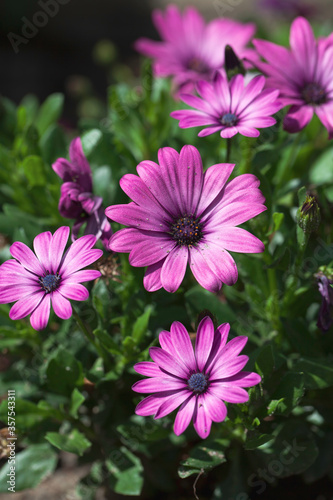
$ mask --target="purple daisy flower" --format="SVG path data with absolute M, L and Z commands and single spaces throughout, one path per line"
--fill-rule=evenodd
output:
M 112 229 L 105 215 L 102 205 L 103 198 L 93 195 L 92 174 L 90 166 L 85 156 L 82 148 L 81 139 L 78 137 L 71 142 L 69 153 L 71 162 L 64 158 L 59 158 L 51 167 L 64 182 L 61 188 L 61 195 L 59 203 L 59 212 L 64 217 L 76 220 L 73 227 L 72 234 L 72 241 L 76 240 L 81 226 L 86 222 L 85 234 L 93 234 L 97 239 L 101 239 L 103 244 L 107 249 L 107 243 L 112 234 Z
M 261 62 L 257 63 L 258 68 L 267 76 L 267 87 L 279 89 L 280 93 L 279 99 L 284 106 L 291 105 L 289 110 L 284 119 L 284 129 L 291 133 L 299 132 L 309 123 L 315 113 L 319 118 L 328 131 L 330 140 L 333 136 L 333 32 L 328 38 L 321 38 L 316 41 L 310 24 L 305 18 L 299 17 L 292 22 L 290 33 L 290 51 L 286 48 L 264 40 L 254 40 L 253 42 L 258 52 L 268 62 Z
M 14 258 L 3 263 L 0 267 L 0 303 L 10 303 L 16 301 L 10 310 L 9 316 L 13 320 L 21 319 L 30 314 L 30 320 L 32 327 L 36 330 L 41 330 L 45 328 L 48 322 L 51 304 L 56 315 L 62 319 L 68 319 L 72 314 L 72 308 L 68 299 L 80 301 L 86 300 L 89 295 L 88 291 L 81 283 L 99 278 L 101 274 L 98 270 L 81 270 L 96 261 L 103 254 L 102 250 L 92 249 L 97 239 L 92 235 L 83 236 L 75 241 L 64 254 L 64 252 L 70 231 L 69 227 L 61 227 L 52 235 L 49 231 L 41 233 L 35 237 L 33 244 L 35 253 L 22 242 L 14 242 L 9 249 Z
M 261 182 L 253 175 L 247 174 L 241 175 L 225 184 L 235 165 L 226 163 L 212 165 L 204 174 L 200 154 L 195 147 L 189 145 L 183 147 L 180 153 L 169 147 L 160 149 L 158 153 L 159 165 L 152 161 L 143 161 L 137 167 L 138 176 L 129 173 L 121 178 L 120 185 L 133 202 L 126 205 L 109 206 L 106 210 L 106 214 L 110 219 L 130 227 L 119 231 L 112 236 L 108 247 L 115 252 L 130 252 L 129 259 L 130 264 L 135 267 L 148 266 L 144 279 L 144 287 L 149 291 L 154 291 L 163 287 L 169 292 L 175 292 L 182 283 L 188 263 L 196 280 L 209 291 L 217 292 L 223 284 L 234 285 L 238 276 L 236 264 L 227 250 L 244 253 L 256 253 L 264 251 L 264 245 L 260 240 L 245 230 L 235 227 L 266 210 L 263 196 L 258 187 Z
M 199 81 L 196 89 L 202 98 L 189 94 L 180 94 L 181 100 L 197 110 L 179 110 L 172 112 L 170 116 L 179 120 L 180 128 L 189 128 L 197 126 L 208 126 L 199 132 L 199 137 L 204 137 L 219 131 L 222 138 L 230 138 L 239 133 L 248 137 L 256 137 L 260 135 L 258 128 L 263 128 L 273 126 L 277 122 L 271 115 L 281 109 L 281 105 L 277 100 L 279 90 L 263 90 L 265 83 L 265 77 L 257 76 L 250 80 L 248 84 L 244 86 L 244 76 L 240 74 L 234 76 L 229 83 L 222 72 L 218 72 L 213 82 Z
M 248 393 L 242 388 L 254 386 L 262 380 L 257 373 L 241 371 L 248 361 L 248 355 L 239 355 L 249 338 L 240 336 L 226 343 L 230 327 L 228 323 L 221 324 L 214 332 L 214 326 L 212 320 L 206 316 L 199 324 L 196 339 L 194 352 L 189 335 L 186 329 L 181 323 L 176 321 L 172 323 L 170 331 L 162 331 L 159 336 L 160 347 L 150 347 L 149 353 L 154 362 L 140 362 L 133 367 L 137 372 L 150 378 L 136 382 L 132 388 L 137 393 L 154 393 L 141 401 L 136 408 L 135 413 L 142 416 L 155 415 L 155 419 L 164 417 L 180 406 L 175 419 L 174 428 L 175 435 L 179 435 L 185 431 L 192 418 L 195 430 L 201 438 L 205 438 L 209 435 L 212 422 L 222 422 L 228 413 L 224 402 L 233 403 L 243 403 L 249 400 Z
M 159 42 L 143 38 L 137 40 L 135 47 L 139 52 L 154 59 L 153 69 L 155 76 L 172 76 L 175 88 L 191 92 L 197 80 L 212 80 L 216 70 L 222 67 L 224 63 L 224 50 L 226 45 L 232 46 L 238 57 L 253 61 L 257 61 L 257 56 L 254 50 L 246 47 L 255 33 L 255 25 L 251 23 L 243 24 L 233 20 L 220 18 L 212 21 L 206 25 L 204 19 L 194 7 L 187 7 L 182 15 L 177 6 L 169 5 L 164 13 L 158 9 L 153 12 L 153 21 L 163 41 Z

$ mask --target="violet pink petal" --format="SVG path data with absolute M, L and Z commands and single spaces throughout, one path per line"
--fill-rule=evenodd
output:
M 166 171 L 164 175 L 165 165 L 163 169 L 157 164 L 151 161 L 142 161 L 137 167 L 137 171 L 140 177 L 154 196 L 164 208 L 168 212 L 174 217 L 181 215 L 180 212 L 180 201 L 174 186 L 170 180 L 170 172 Z M 175 196 L 175 195 L 177 195 L 177 200 Z M 172 167 L 176 168 L 175 165 Z
M 218 292 L 222 286 L 222 282 L 219 278 L 211 269 L 199 250 L 199 249 L 193 247 L 190 252 L 189 261 L 190 268 L 195 278 L 202 287 L 212 292 Z
M 43 298 L 45 293 L 41 291 L 40 292 L 36 292 L 32 294 L 17 301 L 11 308 L 9 314 L 10 319 L 15 320 L 22 319 L 33 311 L 38 305 Z
M 203 184 L 203 167 L 201 157 L 198 150 L 193 146 L 187 145 L 181 148 L 178 165 L 179 188 L 183 198 L 182 214 L 194 214 L 200 198 Z
M 72 260 L 77 260 L 77 257 L 84 252 L 88 251 L 95 245 L 96 241 L 96 237 L 93 235 L 84 235 L 73 242 L 73 243 L 66 252 L 62 261 L 61 266 L 59 270 L 59 274 L 63 270 L 70 264 Z
M 183 363 L 186 367 L 188 371 L 196 370 L 196 360 L 194 354 L 193 348 L 188 332 L 181 322 L 174 321 L 171 326 L 170 332 L 171 336 L 171 341 L 174 346 L 176 352 L 180 353 Z
M 173 339 L 170 332 L 165 331 L 161 331 L 159 335 L 159 341 L 162 348 L 164 350 L 167 352 L 183 367 L 186 372 L 187 368 L 185 363 L 181 352 L 177 350 L 173 342 Z
M 67 159 L 63 158 L 58 158 L 52 165 L 52 167 L 55 172 L 61 179 L 65 181 L 70 181 L 71 177 L 70 173 L 72 168 L 71 164 Z
M 246 206 L 243 202 L 234 202 L 236 203 L 227 204 L 217 211 L 214 212 L 214 216 L 208 219 L 205 225 L 205 230 L 210 231 L 216 228 L 220 228 L 222 231 L 222 226 L 237 226 L 258 215 L 268 209 L 260 203 L 253 203 L 252 202 L 250 206 Z
M 238 74 L 231 78 L 229 85 L 230 85 L 231 104 L 230 102 L 230 113 L 235 114 L 237 113 L 237 109 L 241 103 L 240 100 L 242 96 L 244 89 L 244 76 L 240 74 Z
M 237 125 L 238 132 L 242 135 L 246 137 L 257 137 L 261 134 L 260 133 L 257 129 L 253 127 L 247 126 L 240 124 Z M 255 124 L 255 126 L 259 126 L 259 124 L 255 123 L 255 121 L 254 119 L 253 121 Z
M 223 363 L 228 359 L 235 357 L 242 351 L 246 344 L 248 340 L 248 337 L 244 336 L 238 336 L 229 341 L 223 348 L 219 354 L 221 358 L 221 363 Z
M 220 135 L 223 138 L 228 139 L 233 137 L 234 136 L 238 133 L 238 128 L 235 126 L 229 126 L 231 127 L 227 127 L 221 130 Z
M 40 286 L 37 282 L 33 284 L 27 283 L 29 284 L 23 284 L 19 283 L 18 285 L 13 285 L 2 288 L 0 288 L 0 304 L 9 303 L 19 300 L 41 290 Z
M 211 135 L 221 130 L 224 127 L 221 125 L 219 126 L 210 126 L 205 129 L 201 130 L 198 134 L 198 137 L 205 137 L 209 135 Z
M 314 72 L 317 60 L 316 41 L 310 23 L 305 18 L 299 17 L 292 22 L 290 33 L 290 46 L 293 54 L 301 69 L 306 68 L 310 78 L 314 78 Z
M 79 253 L 68 262 L 62 264 L 60 272 L 62 278 L 64 279 L 68 277 L 73 273 L 93 263 L 97 260 L 103 255 L 103 251 L 98 249 L 93 249 Z M 75 240 L 78 241 L 80 240 Z
M 161 418 L 167 415 L 173 411 L 186 400 L 189 394 L 189 390 L 185 389 L 181 391 L 179 391 L 165 400 L 158 409 L 156 413 L 154 418 L 156 419 Z
M 89 295 L 89 293 L 87 289 L 82 285 L 78 283 L 71 283 L 71 282 L 67 280 L 65 284 L 61 283 L 59 290 L 62 295 L 67 298 L 70 299 L 78 301 L 83 301 L 88 299 Z
M 124 225 L 135 227 L 139 229 L 150 231 L 162 231 L 164 232 L 169 230 L 169 226 L 165 221 L 165 220 L 157 211 L 153 211 L 139 206 L 134 203 L 130 203 L 126 205 L 115 205 L 107 207 L 105 211 L 106 216 L 112 220 Z
M 149 349 L 149 353 L 154 362 L 160 367 L 172 375 L 179 377 L 183 379 L 187 379 L 188 373 L 186 369 L 173 357 L 167 352 L 161 348 L 157 347 L 152 347 Z
M 174 424 L 174 431 L 177 436 L 181 434 L 186 430 L 190 423 L 193 416 L 194 411 L 196 403 L 196 397 L 192 394 L 188 399 L 183 402 L 177 413 Z
M 36 256 L 28 246 L 20 242 L 16 242 L 11 245 L 10 250 L 11 255 L 21 263 L 26 269 L 40 277 L 43 276 L 45 271 L 43 267 L 40 263 Z
M 232 180 L 225 186 L 224 191 L 224 196 L 228 196 L 235 192 L 246 189 L 250 190 L 254 188 L 258 188 L 260 184 L 259 179 L 255 175 L 251 174 L 243 174 L 238 176 Z
M 227 341 L 228 336 L 230 329 L 230 323 L 224 323 L 216 329 L 213 343 L 211 351 L 208 359 L 204 368 L 204 373 L 208 373 L 210 369 L 213 364 L 218 361 L 220 353 Z
M 166 391 L 177 391 L 185 389 L 187 387 L 184 381 L 178 379 L 173 377 L 153 377 L 155 378 L 150 378 L 138 381 L 132 386 L 132 390 L 136 392 L 143 393 L 157 392 Z
M 34 285 L 36 282 L 36 276 L 28 271 L 18 262 L 14 258 L 4 262 L 0 267 L 0 282 L 2 287 L 6 286 L 19 285 Z
M 32 327 L 36 330 L 43 330 L 47 325 L 49 319 L 50 311 L 50 294 L 45 294 L 43 298 L 39 304 L 32 313 L 30 317 L 30 322 Z
M 60 318 L 65 320 L 70 318 L 72 314 L 72 307 L 69 301 L 64 297 L 62 295 L 58 290 L 56 290 L 52 293 L 51 300 L 53 309 L 56 315 Z
M 210 375 L 210 380 L 213 381 L 223 379 L 227 377 L 230 377 L 241 371 L 248 361 L 249 357 L 245 355 L 241 355 L 235 358 L 232 358 L 224 362 L 216 362 L 212 367 Z
M 147 267 L 147 269 L 144 276 L 143 283 L 144 287 L 147 291 L 152 292 L 156 291 L 162 288 L 161 275 L 161 269 L 164 261 L 160 261 L 158 262 L 153 264 Z
M 171 239 L 170 235 L 161 233 L 156 233 L 156 238 L 155 236 L 151 237 L 148 236 L 144 241 L 135 244 L 129 255 L 129 261 L 132 266 L 137 267 L 141 267 L 148 266 L 167 258 L 172 251 L 176 245 L 176 241 Z
M 111 236 L 109 243 L 109 248 L 115 252 L 124 252 L 126 253 L 131 251 L 136 244 L 145 241 L 147 236 L 149 233 L 146 231 L 142 231 L 137 229 L 131 228 L 126 228 L 118 231 Z
M 261 382 L 261 376 L 254 372 L 250 372 L 242 371 L 230 377 L 223 379 L 223 383 L 226 385 L 230 384 L 230 385 L 234 386 L 247 387 L 251 387 Z
M 320 120 L 327 130 L 329 135 L 329 139 L 330 141 L 333 137 L 333 101 L 325 105 L 319 106 L 316 107 L 315 112 Z
M 214 215 L 220 213 L 221 209 L 230 205 L 234 203 L 244 203 L 244 205 L 261 204 L 265 203 L 265 199 L 260 189 L 256 188 L 252 188 L 251 190 L 243 189 L 237 190 L 239 191 L 233 190 L 225 195 L 225 191 L 221 197 L 217 197 L 211 205 L 203 216 L 202 220 L 209 219 L 213 219 Z
M 34 239 L 33 244 L 34 250 L 40 262 L 47 272 L 48 271 L 52 274 L 52 269 L 50 259 L 50 247 L 52 239 L 52 235 L 50 231 L 49 231 L 38 234 Z
M 238 272 L 236 264 L 231 255 L 220 245 L 218 241 L 212 240 L 215 235 L 210 235 L 210 240 L 206 239 L 198 245 L 197 250 L 201 257 L 207 264 L 214 276 L 221 282 L 231 286 L 237 282 L 238 276 Z M 191 251 L 191 254 L 198 255 Z
M 174 293 L 179 287 L 183 280 L 185 273 L 189 256 L 188 246 L 176 246 L 168 255 L 164 261 L 161 271 L 161 280 L 163 288 L 169 292 Z
M 153 195 L 141 178 L 136 175 L 132 174 L 125 174 L 120 180 L 120 185 L 122 189 L 129 197 L 134 202 L 138 205 L 148 210 L 150 210 L 156 213 L 161 217 L 164 218 L 168 215 L 158 201 Z
M 209 316 L 203 318 L 198 326 L 195 347 L 196 358 L 198 370 L 201 372 L 203 372 L 205 366 L 208 358 L 212 349 L 215 334 L 213 321 Z
M 249 397 L 248 393 L 243 389 L 241 387 L 229 385 L 225 385 L 222 383 L 212 383 L 209 388 L 209 390 L 215 397 L 227 402 L 232 403 L 244 403 L 248 401 Z
M 101 275 L 100 271 L 96 270 L 83 270 L 81 271 L 77 271 L 61 281 L 63 284 L 72 283 L 81 283 L 89 281 L 94 280 L 100 277 Z
M 204 399 L 203 395 L 199 395 L 196 400 L 196 404 L 193 416 L 193 424 L 196 431 L 201 438 L 204 439 L 209 436 L 210 431 L 211 427 L 212 421 L 209 415 Z
M 312 118 L 314 111 L 313 107 L 306 105 L 302 106 L 292 106 L 284 118 L 283 123 L 283 127 L 287 132 L 294 133 L 298 132 L 304 128 L 308 124 Z
M 227 180 L 231 174 L 235 165 L 235 164 L 224 163 L 220 163 L 212 166 L 207 169 L 204 175 L 202 194 L 196 211 L 196 216 L 200 216 L 206 209 L 218 196 L 222 191 L 224 187 Z
M 259 253 L 264 251 L 264 244 L 256 237 L 247 231 L 241 228 L 235 227 L 223 227 L 223 230 L 219 233 L 214 235 L 214 240 L 219 242 L 219 245 L 229 251 L 244 253 Z
M 163 399 L 161 398 L 157 398 L 153 396 L 149 396 L 145 398 L 136 406 L 135 413 L 138 415 L 143 416 L 147 416 L 154 415 L 163 401 Z
M 134 365 L 134 370 L 138 373 L 145 376 L 152 377 L 158 377 L 169 376 L 162 371 L 160 369 L 154 362 L 147 361 L 145 362 L 140 362 Z
M 209 389 L 208 393 L 203 394 L 203 403 L 208 414 L 212 421 L 216 422 L 220 422 L 224 421 L 227 415 L 227 410 L 226 406 L 222 400 L 213 393 L 214 392 Z
M 64 226 L 57 229 L 53 235 L 51 244 L 50 245 L 50 261 L 52 268 L 52 272 L 55 274 L 58 270 L 68 239 L 70 231 L 69 227 Z

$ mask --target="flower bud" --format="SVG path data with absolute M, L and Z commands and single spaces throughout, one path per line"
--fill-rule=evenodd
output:
M 309 234 L 317 230 L 319 226 L 321 218 L 320 213 L 320 209 L 315 196 L 307 195 L 305 200 L 302 206 L 298 210 L 296 215 L 296 219 L 299 226 L 305 233 Z
M 240 74 L 245 75 L 246 72 L 242 62 L 237 56 L 234 51 L 230 45 L 226 45 L 225 50 L 225 67 L 228 79 L 230 80 L 231 78 L 237 74 Z

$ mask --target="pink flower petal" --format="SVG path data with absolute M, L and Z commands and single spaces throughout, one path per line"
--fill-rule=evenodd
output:
M 105 213 L 108 218 L 122 224 L 149 231 L 169 231 L 169 225 L 165 222 L 165 218 L 157 211 L 153 211 L 139 206 L 134 203 L 130 203 L 127 205 L 115 205 L 106 208 Z
M 218 241 L 219 245 L 229 251 L 244 253 L 259 253 L 264 251 L 264 244 L 256 237 L 247 231 L 241 228 L 235 227 L 224 227 L 222 231 L 214 235 L 214 241 Z
M 235 165 L 233 164 L 222 163 L 211 166 L 207 169 L 204 175 L 204 179 L 202 193 L 196 212 L 197 216 L 200 216 L 218 196 L 222 194 L 223 189 L 227 180 L 231 174 Z
M 187 380 L 188 375 L 188 371 L 173 358 L 169 353 L 162 349 L 158 347 L 152 347 L 149 349 L 149 353 L 154 362 L 161 368 L 174 376 L 182 378 Z
M 30 248 L 23 243 L 19 242 L 16 242 L 11 245 L 10 250 L 11 255 L 16 259 L 28 270 L 38 276 L 42 276 L 45 271 L 43 267 L 35 255 Z
M 223 384 L 232 386 L 249 387 L 256 385 L 261 382 L 261 377 L 257 373 L 251 372 L 242 371 L 230 377 L 223 379 Z
M 221 398 L 216 397 L 213 391 L 209 388 L 209 392 L 204 394 L 202 398 L 205 409 L 209 416 L 212 421 L 216 422 L 220 422 L 224 421 L 227 415 L 227 410 L 226 406 L 222 400 L 221 402 Z
M 161 418 L 167 415 L 173 411 L 180 405 L 188 398 L 189 392 L 187 389 L 183 389 L 185 390 L 180 391 L 175 394 L 172 395 L 164 401 L 158 409 L 156 413 L 154 418 L 156 419 Z
M 141 380 L 137 382 L 132 386 L 132 390 L 136 392 L 143 393 L 157 392 L 159 393 L 163 391 L 176 391 L 185 389 L 187 386 L 183 381 L 176 378 L 170 377 L 156 377 L 152 378 Z
M 238 272 L 236 264 L 232 257 L 218 242 L 213 240 L 213 235 L 210 240 L 206 239 L 204 242 L 199 244 L 197 248 L 197 253 L 191 252 L 191 256 L 194 255 L 197 260 L 199 254 L 201 259 L 200 261 L 202 266 L 202 260 L 203 260 L 216 278 L 217 283 L 224 283 L 230 286 L 234 285 L 237 281 L 238 277 Z M 214 291 L 218 291 L 219 289 L 214 289 Z
M 37 282 L 33 284 L 28 283 L 26 284 L 22 284 L 7 286 L 3 288 L 0 288 L 0 304 L 10 303 L 24 298 L 33 294 L 40 291 L 41 289 L 40 285 Z
M 196 403 L 196 397 L 192 394 L 187 400 L 183 402 L 176 416 L 174 424 L 174 431 L 177 436 L 181 434 L 186 430 L 190 423 L 193 416 L 194 411 Z
M 156 233 L 156 236 L 151 237 L 147 236 L 144 241 L 136 244 L 130 253 L 129 258 L 130 264 L 135 267 L 140 267 L 149 266 L 167 258 L 174 248 L 176 244 L 175 240 L 171 239 L 170 235 L 161 233 Z
M 193 247 L 190 252 L 189 262 L 190 268 L 195 278 L 202 287 L 212 292 L 217 292 L 222 288 L 222 283 L 218 276 L 214 272 L 210 267 L 202 255 L 199 249 Z
M 80 301 L 83 301 L 88 299 L 89 297 L 89 293 L 87 289 L 82 285 L 77 283 L 72 283 L 68 281 L 64 284 L 62 282 L 59 288 L 60 293 L 65 297 L 69 299 Z
M 30 322 L 32 327 L 36 330 L 43 330 L 47 325 L 49 319 L 50 311 L 50 295 L 46 293 L 41 301 L 32 313 L 30 317 Z
M 231 403 L 244 403 L 248 401 L 249 397 L 248 393 L 240 387 L 228 385 L 224 385 L 223 383 L 212 383 L 209 388 L 210 393 L 221 400 Z
M 171 326 L 171 332 L 170 330 L 171 338 L 171 342 L 173 345 L 176 352 L 181 353 L 182 362 L 190 373 L 191 370 L 196 370 L 196 361 L 191 341 L 188 333 L 185 327 L 179 321 L 174 321 Z
M 48 271 L 52 273 L 50 258 L 50 246 L 52 239 L 52 235 L 50 231 L 49 231 L 38 234 L 34 239 L 33 244 L 34 250 L 42 266 Z
M 287 131 L 291 133 L 295 133 L 301 130 L 309 123 L 313 116 L 314 110 L 312 106 L 308 106 L 304 105 L 305 106 L 292 106 L 289 110 L 283 121 L 283 128 Z
M 55 290 L 51 295 L 52 306 L 55 313 L 58 317 L 65 320 L 70 318 L 72 315 L 72 307 L 69 301 L 64 297 L 61 294 L 58 290 Z
M 204 372 L 203 371 L 212 348 L 215 334 L 213 322 L 210 317 L 203 318 L 198 326 L 196 340 L 195 349 L 197 365 L 200 372 Z
M 214 339 L 211 351 L 208 359 L 204 368 L 204 373 L 209 373 L 211 367 L 219 357 L 220 353 L 225 345 L 227 341 L 228 336 L 230 329 L 230 324 L 224 323 L 217 328 L 215 332 Z
M 52 268 L 52 273 L 55 274 L 58 270 L 68 239 L 70 228 L 65 226 L 64 226 L 57 229 L 53 235 L 52 240 L 50 246 L 49 257 Z
M 73 256 L 69 262 L 66 259 L 61 266 L 60 274 L 63 279 L 70 277 L 72 274 L 93 263 L 97 260 L 103 255 L 103 251 L 98 249 L 92 249 L 94 250 L 89 250 L 79 253 L 75 256 Z M 73 245 L 76 243 L 75 241 Z
M 162 371 L 161 371 L 159 367 L 153 362 L 146 361 L 148 362 L 140 362 L 134 365 L 134 370 L 138 373 L 145 376 L 152 377 L 161 377 L 165 376 L 169 376 Z
M 9 317 L 13 320 L 17 320 L 23 318 L 29 314 L 36 308 L 43 298 L 45 293 L 41 291 L 40 292 L 36 292 L 32 294 L 17 301 L 11 308 L 9 313 Z
M 196 400 L 196 404 L 193 416 L 193 424 L 196 431 L 201 438 L 204 439 L 209 436 L 210 431 L 212 422 L 206 406 L 204 397 L 201 395 L 199 395 Z
M 163 286 L 161 280 L 161 269 L 164 261 L 160 261 L 158 262 L 147 267 L 147 268 L 146 272 L 144 276 L 143 283 L 144 287 L 147 291 L 152 292 L 159 290 Z
M 230 377 L 235 374 L 242 370 L 248 361 L 248 356 L 244 355 L 237 356 L 239 357 L 229 359 L 223 363 L 215 363 L 212 367 L 210 375 L 210 380 L 213 381 L 223 379 L 227 377 Z
M 94 280 L 100 277 L 101 275 L 100 271 L 96 270 L 85 270 L 81 271 L 77 271 L 61 281 L 63 284 L 67 284 L 68 282 L 73 283 L 81 283 L 89 281 Z
M 168 255 L 164 261 L 161 271 L 161 280 L 163 288 L 169 292 L 174 293 L 179 287 L 184 277 L 189 256 L 188 246 L 176 246 Z

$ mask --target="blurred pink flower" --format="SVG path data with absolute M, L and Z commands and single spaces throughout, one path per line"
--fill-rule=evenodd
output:
M 330 140 L 333 138 L 333 33 L 326 38 L 315 39 L 311 26 L 305 18 L 299 17 L 292 22 L 290 33 L 290 50 L 265 40 L 254 40 L 253 42 L 258 52 L 268 62 L 259 62 L 255 64 L 267 77 L 267 86 L 280 91 L 279 99 L 284 106 L 291 105 L 284 119 L 284 129 L 291 133 L 298 132 L 308 124 L 315 113 L 319 118 L 328 131 Z
M 157 41 L 141 38 L 135 42 L 135 49 L 146 56 L 153 58 L 154 62 L 153 67 L 155 76 L 172 76 L 176 90 L 192 92 L 195 82 L 205 79 L 209 81 L 213 78 L 215 71 L 223 67 L 225 46 L 230 45 L 236 53 L 239 58 L 246 58 L 252 61 L 257 61 L 257 56 L 254 50 L 245 47 L 251 40 L 255 32 L 255 25 L 251 23 L 245 24 L 226 18 L 218 18 L 206 24 L 199 12 L 194 7 L 187 7 L 182 15 L 177 6 L 169 5 L 164 14 L 159 10 L 153 11 L 153 21 L 163 41 Z

